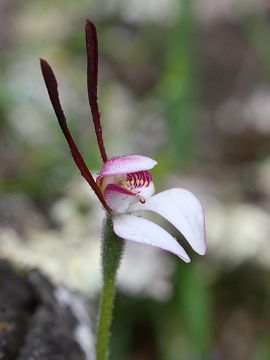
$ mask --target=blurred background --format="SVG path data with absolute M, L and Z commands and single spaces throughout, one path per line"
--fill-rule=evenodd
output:
M 160 164 L 152 171 L 157 192 L 172 187 L 184 187 L 195 193 L 203 202 L 206 213 L 208 250 L 205 257 L 199 257 L 186 247 L 193 261 L 187 266 L 174 256 L 143 245 L 128 244 L 119 275 L 119 286 L 112 333 L 111 360 L 118 360 L 225 360 L 270 360 L 270 218 L 270 5 L 268 0 L 80 0 L 32 1 L 0 0 L 0 256 L 11 260 L 19 268 L 38 267 L 54 281 L 84 295 L 89 301 L 90 314 L 94 321 L 100 285 L 100 232 L 103 214 L 98 201 L 75 167 L 57 123 L 39 70 L 39 57 L 47 59 L 57 75 L 62 103 L 75 138 L 91 169 L 97 172 L 101 163 L 87 101 L 84 25 L 87 16 L 97 24 L 99 43 L 99 97 L 106 148 L 110 155 L 137 153 L 156 158 Z M 170 228 L 171 232 L 186 246 L 175 230 Z

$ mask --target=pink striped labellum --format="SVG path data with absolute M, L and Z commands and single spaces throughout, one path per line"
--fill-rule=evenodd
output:
M 104 208 L 112 217 L 113 227 L 116 234 L 124 239 L 154 246 L 172 252 L 188 263 L 190 259 L 184 249 L 172 235 L 158 225 L 142 217 L 140 212 L 145 211 L 154 212 L 162 216 L 181 232 L 191 246 L 198 254 L 202 255 L 206 252 L 205 237 L 204 212 L 200 202 L 190 191 L 183 189 L 170 189 L 154 195 L 155 189 L 150 171 L 158 162 L 150 158 L 140 155 L 115 156 L 108 159 L 103 142 L 100 114 L 97 99 L 98 53 L 98 46 L 96 29 L 93 23 L 87 20 L 85 26 L 87 61 L 87 86 L 89 103 L 100 153 L 103 163 L 97 178 L 95 179 L 89 170 L 69 130 L 64 112 L 59 99 L 58 86 L 55 76 L 49 64 L 44 60 L 40 60 L 42 72 L 50 99 L 60 126 L 69 146 L 73 158 L 82 175 L 96 194 Z

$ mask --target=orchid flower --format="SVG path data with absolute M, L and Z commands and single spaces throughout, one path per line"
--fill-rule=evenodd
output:
M 101 157 L 103 161 L 98 177 L 94 179 L 77 147 L 69 130 L 65 116 L 60 103 L 57 82 L 51 67 L 46 61 L 41 59 L 41 68 L 50 99 L 60 126 L 65 136 L 74 160 L 81 173 L 95 193 L 106 211 L 112 216 L 113 230 L 118 236 L 126 240 L 154 246 L 168 251 L 175 254 L 187 263 L 191 260 L 183 248 L 176 239 L 160 226 L 138 215 L 144 210 L 154 212 L 162 216 L 178 229 L 186 239 L 197 254 L 203 255 L 206 249 L 205 240 L 204 211 L 200 202 L 189 190 L 176 188 L 164 191 L 155 195 L 155 188 L 150 171 L 157 163 L 154 159 L 140 155 L 115 156 L 108 160 L 103 141 L 97 97 L 98 49 L 96 30 L 94 24 L 87 20 L 85 28 L 87 56 L 87 77 L 88 97 Z

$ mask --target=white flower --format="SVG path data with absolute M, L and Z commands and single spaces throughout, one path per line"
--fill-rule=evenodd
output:
M 205 240 L 204 217 L 203 209 L 198 199 L 190 192 L 184 189 L 169 189 L 153 196 L 155 189 L 149 170 L 155 166 L 157 162 L 147 157 L 136 155 L 114 157 L 104 163 L 97 178 L 97 182 L 102 192 L 104 199 L 112 214 L 114 231 L 119 236 L 125 239 L 158 247 L 171 252 L 175 254 L 186 262 L 191 261 L 182 246 L 165 230 L 156 224 L 138 215 L 138 212 L 144 210 L 156 212 L 174 225 L 184 236 L 194 250 L 202 256 L 205 252 Z

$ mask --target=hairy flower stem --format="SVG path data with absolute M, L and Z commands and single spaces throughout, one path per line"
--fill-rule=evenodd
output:
M 124 240 L 118 237 L 113 230 L 111 217 L 107 215 L 103 225 L 102 261 L 103 279 L 103 284 L 100 302 L 99 314 L 97 332 L 96 355 L 96 360 L 108 360 L 108 346 L 112 316 L 115 293 L 115 287 L 116 275 L 124 248 Z

